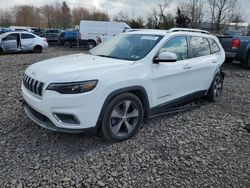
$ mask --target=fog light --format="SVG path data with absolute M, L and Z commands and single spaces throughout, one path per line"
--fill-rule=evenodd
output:
M 57 113 L 53 113 L 54 117 L 56 118 L 59 123 L 68 124 L 75 125 L 79 125 L 80 123 L 80 122 L 76 116 L 71 114 L 65 114 Z

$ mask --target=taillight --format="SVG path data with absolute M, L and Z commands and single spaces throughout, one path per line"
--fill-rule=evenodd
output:
M 238 49 L 240 46 L 240 40 L 238 39 L 233 39 L 232 42 L 232 49 Z

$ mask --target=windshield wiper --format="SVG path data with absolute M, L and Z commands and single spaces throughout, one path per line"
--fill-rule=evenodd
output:
M 115 57 L 107 55 L 97 55 L 97 56 L 109 58 L 115 58 Z

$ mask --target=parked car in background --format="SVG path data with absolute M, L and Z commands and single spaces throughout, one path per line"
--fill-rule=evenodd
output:
M 62 32 L 59 36 L 59 44 L 63 46 L 68 47 L 76 46 L 78 42 L 79 46 L 80 44 L 80 35 L 79 30 L 66 30 Z
M 27 32 L 19 32 L 13 31 L 15 32 L 8 32 L 0 35 L 0 51 L 1 53 L 6 52 L 15 52 L 24 51 L 22 52 L 32 51 L 36 53 L 42 53 L 42 50 L 48 48 L 48 44 L 46 38 L 42 38 L 34 34 Z
M 218 101 L 222 93 L 224 73 L 219 70 L 225 59 L 225 53 L 218 39 L 206 31 L 177 28 L 165 31 L 148 30 L 123 33 L 103 43 L 92 49 L 86 54 L 76 54 L 52 59 L 33 64 L 27 68 L 23 77 L 21 89 L 26 113 L 32 120 L 42 127 L 55 131 L 61 132 L 76 133 L 87 131 L 96 131 L 101 130 L 106 138 L 113 141 L 121 141 L 130 138 L 138 132 L 144 117 L 151 117 L 157 114 L 162 113 L 200 97 L 206 97 L 211 101 Z
M 249 32 L 246 34 L 243 33 L 245 32 L 241 32 L 237 31 L 237 32 L 227 34 L 229 35 L 218 36 L 219 39 L 226 53 L 226 60 L 227 62 L 231 62 L 234 60 L 240 61 L 241 65 L 245 68 L 250 69 L 250 32 Z
M 116 22 L 96 21 L 92 21 L 82 20 L 80 23 L 80 29 L 81 43 L 82 43 L 87 46 L 88 49 L 90 49 L 94 47 L 98 44 L 98 40 L 102 42 L 112 38 L 118 34 L 122 33 L 131 29 L 130 26 L 123 22 Z
M 12 30 L 8 28 L 1 27 L 0 30 L 0 34 L 7 33 L 5 32 L 10 32 Z
M 32 27 L 31 30 L 32 33 L 38 36 L 42 36 L 44 34 L 45 30 L 40 28 Z
M 50 43 L 54 43 L 58 44 L 59 42 L 59 37 L 60 35 L 63 31 L 59 29 L 48 29 L 46 30 L 45 31 L 43 35 L 41 35 L 41 36 L 46 38 L 49 44 Z
M 8 28 L 14 31 L 23 31 L 32 32 L 31 27 L 23 26 L 11 26 Z

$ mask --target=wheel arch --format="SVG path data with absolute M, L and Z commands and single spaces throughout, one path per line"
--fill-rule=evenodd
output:
M 38 44 L 36 44 L 35 46 L 34 44 L 33 50 L 37 47 L 41 47 L 43 49 L 42 45 Z
M 87 43 L 92 42 L 94 42 L 96 44 L 98 43 L 93 39 L 89 39 L 88 38 Z
M 221 68 L 221 66 L 219 67 L 218 68 L 215 72 L 213 78 L 207 91 L 206 94 L 207 95 L 211 87 L 211 86 L 213 83 L 216 75 L 220 74 L 222 76 L 222 80 L 224 83 L 224 79 L 226 74 L 225 73 Z
M 242 63 L 244 68 L 249 68 L 250 68 L 250 67 L 248 67 L 248 58 L 250 58 L 250 44 L 248 44 L 246 50 L 246 51 L 243 62 Z
M 139 98 L 142 103 L 144 111 L 144 115 L 145 117 L 149 116 L 150 111 L 149 100 L 147 93 L 144 87 L 140 86 L 130 86 L 132 87 L 127 87 L 118 89 L 110 93 L 106 98 L 101 109 L 101 111 L 98 118 L 96 126 L 98 130 L 99 129 L 102 121 L 105 110 L 107 106 L 113 98 L 121 94 L 126 93 L 131 93 L 135 95 Z

